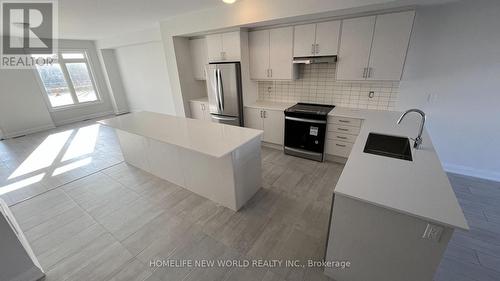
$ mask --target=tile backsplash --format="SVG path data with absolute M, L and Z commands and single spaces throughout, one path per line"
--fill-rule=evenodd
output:
M 311 65 L 299 65 L 299 79 L 292 81 L 258 81 L 259 100 L 267 101 L 290 102 L 305 102 L 331 104 L 344 107 L 376 109 L 385 110 L 393 110 L 397 101 L 399 92 L 399 81 L 339 81 L 335 80 L 336 64 L 311 64 Z M 371 98 L 368 96 L 371 91 L 375 92 Z

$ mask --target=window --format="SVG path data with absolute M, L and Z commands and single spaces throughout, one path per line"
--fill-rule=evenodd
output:
M 57 62 L 50 65 L 37 66 L 37 70 L 51 106 L 54 108 L 74 105 L 98 101 L 99 99 L 88 60 L 87 55 L 85 51 L 68 51 L 57 54 Z

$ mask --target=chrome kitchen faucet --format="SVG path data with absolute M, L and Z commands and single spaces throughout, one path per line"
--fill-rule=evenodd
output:
M 419 149 L 422 143 L 422 136 L 424 125 L 426 120 L 426 116 L 424 112 L 422 110 L 418 109 L 410 109 L 406 111 L 400 116 L 400 117 L 397 122 L 397 124 L 400 124 L 401 122 L 408 113 L 413 112 L 419 113 L 421 115 L 421 119 L 419 131 L 418 135 L 414 141 L 414 146 L 412 146 L 416 149 Z

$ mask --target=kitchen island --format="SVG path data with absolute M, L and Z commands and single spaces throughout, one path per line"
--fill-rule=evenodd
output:
M 335 187 L 326 257 L 329 261 L 348 260 L 351 264 L 351 269 L 345 270 L 325 267 L 325 273 L 336 280 L 427 280 L 431 281 L 455 229 L 468 230 L 468 225 L 427 131 L 423 131 L 423 143 L 419 149 L 411 148 L 412 161 L 365 153 L 364 149 L 369 133 L 375 133 L 412 138 L 417 136 L 420 117 L 415 114 L 410 115 L 400 124 L 395 124 L 401 113 L 388 111 L 338 108 L 329 113 L 332 116 L 363 119 L 363 123 L 341 175 Z
M 161 178 L 176 184 L 233 210 L 237 211 L 257 192 L 261 185 L 261 160 L 260 147 L 262 131 L 234 126 L 226 125 L 150 112 L 136 112 L 100 121 L 100 124 L 114 128 L 117 134 L 125 161 L 130 164 Z

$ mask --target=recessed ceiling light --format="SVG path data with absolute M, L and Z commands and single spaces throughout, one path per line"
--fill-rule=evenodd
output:
M 228 4 L 232 4 L 236 2 L 236 0 L 221 0 L 225 3 Z

